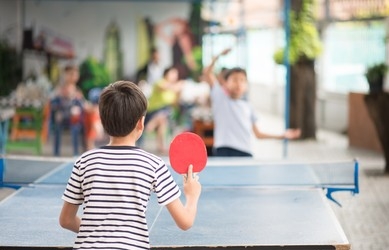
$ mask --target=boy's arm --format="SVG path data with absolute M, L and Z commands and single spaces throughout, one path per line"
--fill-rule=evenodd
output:
M 180 81 L 172 83 L 165 81 L 159 83 L 154 86 L 155 90 L 157 91 L 161 91 L 161 92 L 165 91 L 170 90 L 174 92 L 178 95 L 179 95 L 183 88 L 184 83 L 185 82 L 180 80 Z
M 79 231 L 81 221 L 77 214 L 78 209 L 79 205 L 72 204 L 70 203 L 65 201 L 63 205 L 59 219 L 59 221 L 60 225 L 64 228 L 72 231 L 76 233 L 80 232 Z
M 256 124 L 253 124 L 253 130 L 254 134 L 257 139 L 295 139 L 299 138 L 301 134 L 301 130 L 299 129 L 287 129 L 283 134 L 279 134 L 279 135 L 262 132 Z
M 198 180 L 198 175 L 193 175 L 192 169 L 193 169 L 192 165 L 189 167 L 187 176 L 183 176 L 184 180 L 183 184 L 184 192 L 186 199 L 185 206 L 179 198 L 166 205 L 169 212 L 173 218 L 178 227 L 184 230 L 188 230 L 194 223 L 197 211 L 197 206 L 198 200 L 200 196 L 201 190 L 201 185 Z
M 225 55 L 229 53 L 231 49 L 229 48 L 224 50 L 221 53 L 213 57 L 211 62 L 208 66 L 204 68 L 202 78 L 203 76 L 204 81 L 206 82 L 212 87 L 216 80 L 217 79 L 213 71 L 214 71 L 214 67 L 216 62 L 221 55 Z

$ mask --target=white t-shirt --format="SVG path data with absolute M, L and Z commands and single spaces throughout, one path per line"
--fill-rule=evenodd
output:
M 73 249 L 149 249 L 149 235 L 145 213 L 151 192 L 155 192 L 160 205 L 166 205 L 179 197 L 181 193 L 163 160 L 156 156 L 136 147 L 124 146 L 105 146 L 85 153 L 76 161 L 62 199 L 70 203 L 84 206 L 80 229 Z
M 257 122 L 257 118 L 251 107 L 247 101 L 242 99 L 232 99 L 218 83 L 215 83 L 212 88 L 211 93 L 211 99 L 214 124 L 214 148 L 224 147 L 228 147 L 252 154 L 251 146 L 252 126 Z
M 153 85 L 163 77 L 163 69 L 159 64 L 155 63 L 150 63 L 148 64 L 147 73 L 147 77 L 146 81 L 150 84 Z

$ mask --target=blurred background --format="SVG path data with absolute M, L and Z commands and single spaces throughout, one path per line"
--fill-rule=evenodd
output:
M 128 80 L 139 84 L 148 96 L 153 82 L 150 78 L 148 66 L 152 64 L 160 71 L 172 65 L 178 69 L 178 77 L 184 84 L 180 99 L 170 117 L 165 139 L 167 144 L 174 135 L 182 131 L 192 131 L 199 134 L 207 145 L 209 155 L 212 156 L 213 134 L 212 114 L 209 107 L 209 87 L 201 79 L 202 69 L 210 63 L 213 56 L 230 47 L 232 52 L 218 60 L 215 71 L 238 66 L 247 69 L 249 89 L 246 97 L 259 116 L 260 125 L 265 131 L 280 132 L 286 127 L 301 128 L 302 136 L 298 141 L 289 142 L 254 140 L 254 157 L 263 160 L 267 159 L 306 160 L 310 161 L 358 158 L 361 163 L 361 194 L 354 198 L 342 197 L 343 208 L 333 207 L 354 249 L 386 249 L 389 244 L 387 237 L 389 230 L 389 200 L 385 194 L 388 189 L 389 156 L 389 106 L 387 68 L 388 59 L 389 1 L 382 0 L 196 0 L 0 0 L 0 148 L 2 157 L 12 159 L 27 157 L 56 161 L 61 157 L 72 159 L 83 151 L 107 143 L 107 137 L 101 129 L 96 107 L 101 89 L 116 80 Z M 82 104 L 63 106 L 60 114 L 54 101 L 66 83 L 75 84 L 77 90 L 73 93 Z M 141 147 L 157 153 L 155 133 L 146 133 Z M 58 126 L 65 116 L 70 122 Z M 76 74 L 69 77 L 66 67 Z
M 1 0 L 0 17 L 1 62 L 0 73 L 1 98 L 0 105 L 4 109 L 8 106 L 17 107 L 16 113 L 21 112 L 20 108 L 35 108 L 31 112 L 43 112 L 43 117 L 38 123 L 42 146 L 51 143 L 50 109 L 47 104 L 56 86 L 60 85 L 64 67 L 69 64 L 77 65 L 81 71 L 77 84 L 86 99 L 91 88 L 101 88 L 114 81 L 121 79 L 139 81 L 139 72 L 151 57 L 150 48 L 157 48 L 159 52 L 159 64 L 164 68 L 173 65 L 180 66 L 180 78 L 188 82 L 182 101 L 184 105 L 197 105 L 197 96 L 206 95 L 208 91 L 199 78 L 203 65 L 207 65 L 213 56 L 225 48 L 232 47 L 232 52 L 219 60 L 216 68 L 240 66 L 247 69 L 249 84 L 248 100 L 257 111 L 285 119 L 285 112 L 290 112 L 290 126 L 303 128 L 303 138 L 315 138 L 317 128 L 349 136 L 350 145 L 382 152 L 382 148 L 373 128 L 373 124 L 363 104 L 363 95 L 369 93 L 369 85 L 365 74 L 368 68 L 387 61 L 388 2 L 384 1 L 353 1 L 341 0 L 293 1 L 289 7 L 292 12 L 301 13 L 304 18 L 289 19 L 290 31 L 288 38 L 285 28 L 285 1 L 229 0 L 180 1 L 155 0 L 141 1 L 81 1 L 19 0 L 13 1 Z M 285 88 L 288 77 L 282 50 L 290 40 L 291 96 L 303 95 L 309 101 L 298 104 L 285 104 Z M 293 76 L 305 59 L 309 69 L 312 73 L 309 88 L 298 85 L 305 81 Z M 20 147 L 13 147 L 11 142 L 18 139 L 17 131 L 10 131 L 8 152 L 20 152 Z M 176 38 L 185 33 L 190 39 L 186 53 Z M 20 122 L 32 122 L 26 115 Z M 306 121 L 296 118 L 301 113 Z M 293 92 L 294 85 L 300 93 Z M 38 155 L 45 152 L 37 149 Z M 35 136 L 26 133 L 24 137 Z M 385 79 L 384 89 L 388 86 Z

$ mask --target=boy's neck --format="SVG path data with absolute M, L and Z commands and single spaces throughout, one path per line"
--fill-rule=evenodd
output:
M 76 87 L 77 83 L 78 82 L 69 81 L 65 81 L 64 84 L 66 86 L 72 86 Z
M 136 140 L 132 134 L 129 135 L 124 137 L 110 137 L 110 143 L 109 141 L 108 146 L 136 146 Z

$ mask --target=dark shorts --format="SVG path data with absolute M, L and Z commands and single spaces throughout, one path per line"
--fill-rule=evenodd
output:
M 214 156 L 225 157 L 252 157 L 252 154 L 238 150 L 228 147 L 220 147 L 214 149 Z
M 166 107 L 161 108 L 157 110 L 149 112 L 146 113 L 144 124 L 147 125 L 150 120 L 157 115 L 162 113 L 163 114 L 167 115 L 165 116 L 170 116 L 171 112 L 172 112 L 172 108 L 170 106 L 166 106 Z

